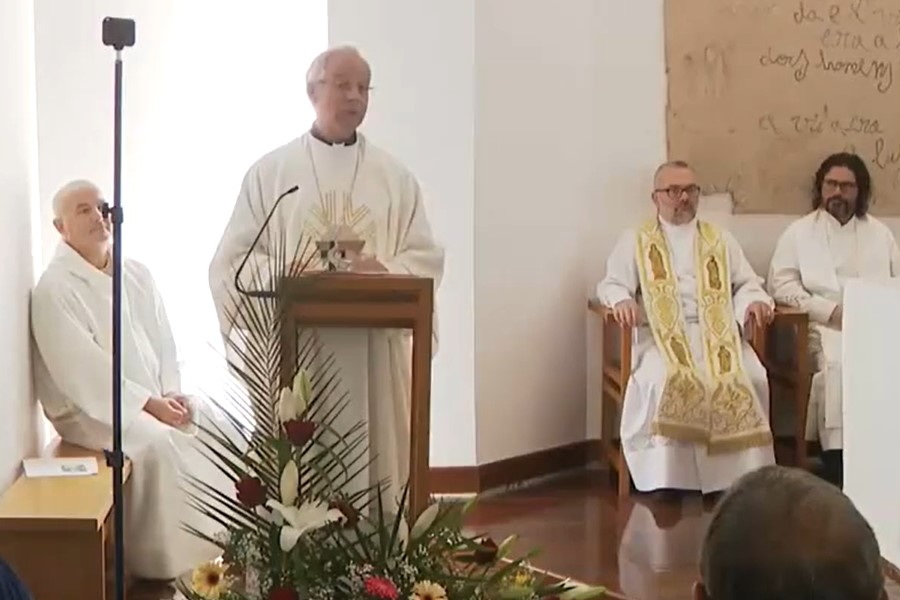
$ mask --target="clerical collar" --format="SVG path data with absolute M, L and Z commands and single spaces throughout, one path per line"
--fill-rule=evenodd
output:
M 675 232 L 682 232 L 690 230 L 697 227 L 697 217 L 695 216 L 691 221 L 681 224 L 674 224 L 665 220 L 659 216 L 658 220 L 664 231 Z
M 344 141 L 340 141 L 334 142 L 326 140 L 317 130 L 314 126 L 310 130 L 310 134 L 317 140 L 327 145 L 332 146 L 338 145 L 343 146 L 347 146 L 354 145 L 357 141 L 358 137 L 356 132 L 354 131 L 352 135 L 348 140 Z

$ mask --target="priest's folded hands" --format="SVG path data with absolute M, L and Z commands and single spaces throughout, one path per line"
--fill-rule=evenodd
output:
M 372 255 L 361 254 L 351 260 L 349 266 L 349 271 L 357 273 L 387 273 L 388 269 L 384 264 Z M 320 272 L 324 271 L 317 261 L 308 261 L 296 261 L 292 264 L 290 272 L 295 274 L 300 273 L 311 273 Z
M 174 427 L 181 427 L 188 424 L 192 421 L 192 411 L 188 400 L 185 396 L 179 395 L 173 395 L 160 398 L 154 397 L 149 398 L 144 407 L 144 411 L 148 413 L 164 424 Z

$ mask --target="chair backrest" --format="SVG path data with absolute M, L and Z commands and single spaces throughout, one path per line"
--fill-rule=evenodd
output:
M 727 193 L 720 193 L 703 196 L 701 196 L 698 206 L 698 217 L 719 226 L 730 230 L 733 220 L 733 212 L 731 195 Z

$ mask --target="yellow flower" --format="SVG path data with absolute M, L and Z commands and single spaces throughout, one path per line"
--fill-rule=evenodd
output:
M 410 600 L 447 600 L 447 595 L 445 589 L 439 584 L 428 581 L 423 581 L 417 583 L 414 587 Z
M 518 587 L 524 587 L 529 585 L 533 582 L 533 578 L 527 571 L 521 570 L 516 573 L 513 579 L 513 584 Z
M 228 578 L 225 576 L 228 566 L 220 562 L 208 562 L 194 569 L 192 576 L 192 591 L 204 598 L 210 600 L 218 600 L 223 592 L 227 591 L 229 584 Z

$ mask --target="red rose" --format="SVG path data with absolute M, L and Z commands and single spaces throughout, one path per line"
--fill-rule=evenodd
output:
M 275 588 L 270 591 L 268 596 L 268 600 L 299 600 L 299 593 L 295 590 L 284 586 Z
M 315 430 L 315 423 L 307 420 L 290 420 L 284 423 L 284 428 L 288 438 L 294 446 L 303 446 L 311 439 Z
M 388 578 L 370 576 L 364 579 L 364 591 L 369 596 L 381 600 L 397 600 L 399 593 L 395 585 Z
M 474 553 L 474 559 L 477 564 L 484 565 L 493 563 L 496 558 L 498 551 L 498 547 L 494 541 L 490 538 L 487 538 L 480 542 L 479 546 Z
M 265 503 L 266 499 L 266 495 L 265 486 L 259 478 L 244 475 L 235 485 L 237 494 L 237 498 L 241 503 L 250 508 L 254 508 Z

